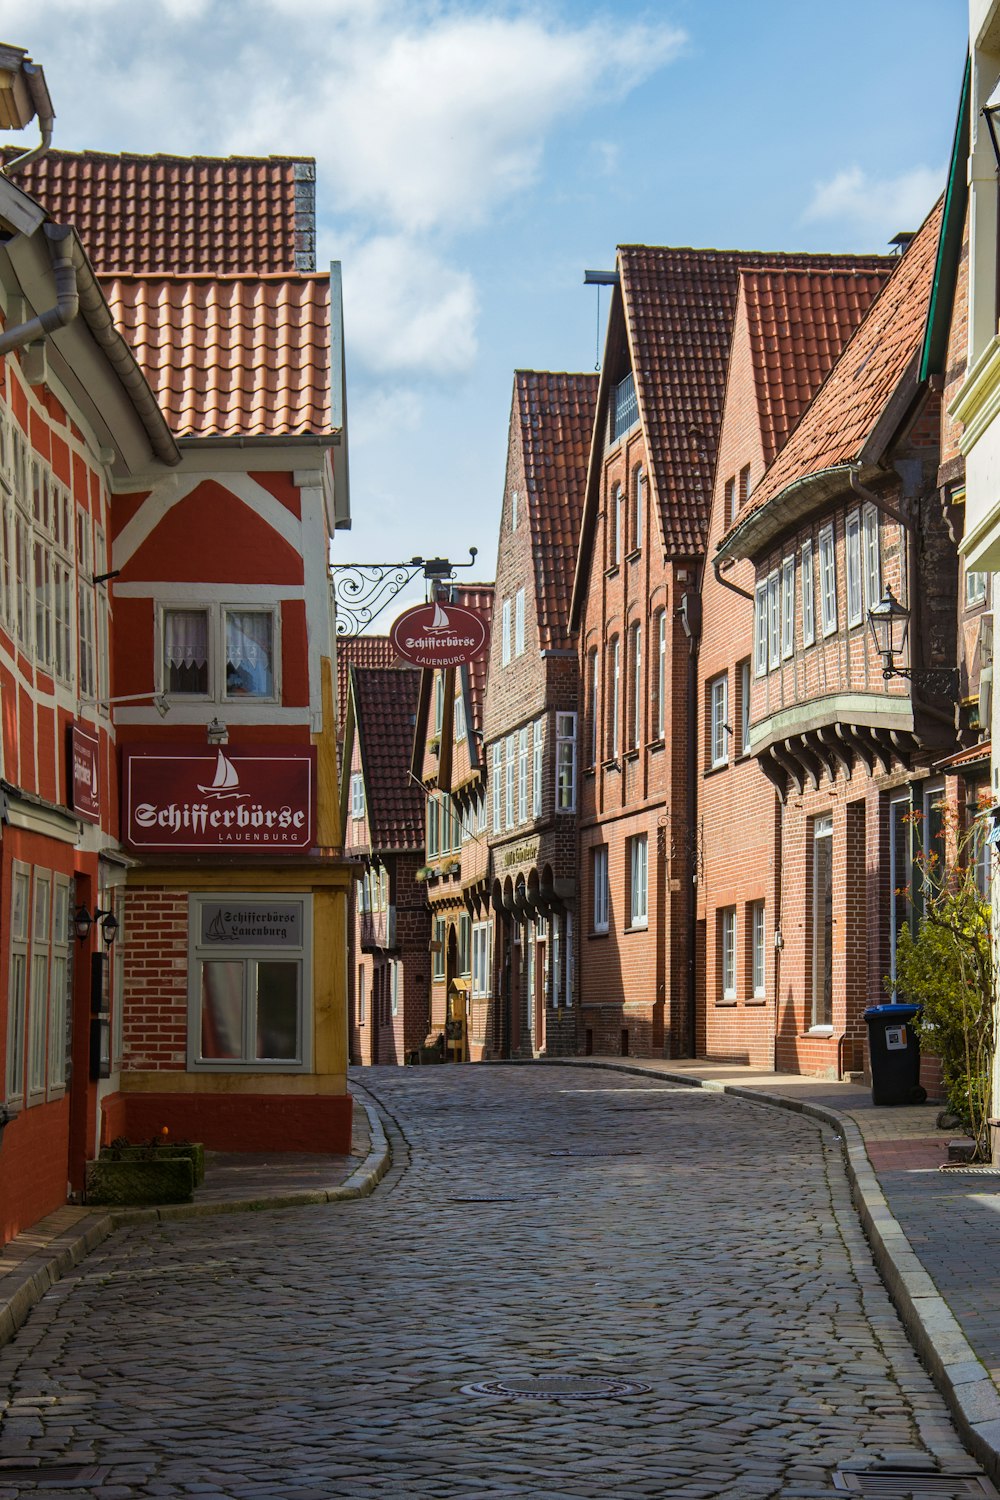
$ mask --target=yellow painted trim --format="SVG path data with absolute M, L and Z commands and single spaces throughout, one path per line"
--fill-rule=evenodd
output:
M 315 893 L 313 906 L 313 1066 L 318 1074 L 346 1075 L 347 1059 L 347 950 L 348 902 L 342 891 L 323 891 Z
M 294 892 L 323 890 L 331 888 L 348 890 L 354 877 L 354 865 L 340 860 L 332 860 L 307 866 L 277 867 L 270 865 L 251 867 L 247 865 L 202 867 L 139 867 L 127 871 L 126 884 L 130 887 L 159 887 L 196 892 L 215 890 Z
M 311 737 L 317 749 L 317 842 L 320 848 L 338 848 L 342 842 L 338 764 L 336 738 L 336 720 L 333 663 L 329 657 L 322 657 L 320 663 L 323 730 Z
M 326 1096 L 346 1093 L 346 1073 L 308 1074 L 195 1073 L 182 1070 L 165 1070 L 161 1072 L 122 1072 L 121 1077 L 121 1092 L 134 1094 L 153 1093 L 219 1095 L 261 1094 L 276 1095 Z

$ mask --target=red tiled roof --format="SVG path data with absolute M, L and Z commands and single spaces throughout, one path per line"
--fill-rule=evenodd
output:
M 494 589 L 493 583 L 472 583 L 464 585 L 452 585 L 451 598 L 454 603 L 476 610 L 483 616 L 489 630 L 492 620 Z M 472 717 L 471 728 L 481 731 L 483 727 L 483 712 L 485 689 L 489 660 L 488 644 L 483 654 L 472 662 L 469 669 Z
M 175 274 L 290 273 L 315 269 L 315 161 L 311 158 L 237 158 L 183 157 L 52 150 L 20 170 L 12 180 L 39 200 L 55 221 L 74 224 L 98 274 L 168 271 Z M 19 153 L 9 148 L 7 158 Z
M 844 271 L 759 268 L 743 270 L 742 280 L 766 466 L 773 461 L 893 269 L 895 260 L 877 269 Z
M 331 432 L 329 349 L 329 276 L 315 273 L 264 277 L 255 275 L 192 277 L 158 275 L 103 278 L 102 285 L 116 324 L 131 346 L 175 437 L 309 436 Z
M 353 666 L 349 668 L 354 690 L 359 741 L 367 795 L 367 811 L 373 849 L 420 849 L 424 843 L 424 790 L 412 780 L 409 773 L 420 680 L 419 670 L 382 670 Z
M 404 665 L 397 656 L 387 635 L 363 635 L 355 637 L 337 638 L 338 733 L 342 736 L 346 722 L 346 716 L 350 667 L 355 666 L 363 668 L 383 670 Z
M 880 270 L 887 258 L 706 250 L 625 245 L 618 248 L 620 281 L 633 369 L 666 551 L 670 556 L 696 556 L 704 548 L 740 270 L 746 268 Z
M 938 203 L 896 266 L 893 273 L 780 454 L 763 477 L 738 525 L 761 509 L 791 482 L 822 470 L 856 461 L 923 339 L 941 222 L 942 203 Z
M 521 433 L 528 513 L 534 559 L 540 648 L 551 649 L 565 644 L 574 562 L 579 539 L 599 381 L 598 375 L 526 371 L 515 373 L 514 402 Z

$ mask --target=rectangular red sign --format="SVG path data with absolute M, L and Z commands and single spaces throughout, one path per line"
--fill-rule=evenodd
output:
M 313 747 L 281 748 L 270 746 L 240 750 L 229 747 L 127 747 L 123 748 L 122 787 L 123 842 L 137 852 L 165 854 L 198 851 L 246 854 L 302 853 L 315 843 L 316 756 Z
M 94 824 L 100 824 L 101 791 L 99 770 L 100 744 L 97 733 L 73 723 L 69 728 L 68 743 L 68 782 L 70 805 L 79 818 Z

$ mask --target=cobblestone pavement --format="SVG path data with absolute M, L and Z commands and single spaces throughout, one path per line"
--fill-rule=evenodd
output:
M 874 1271 L 850 1204 L 834 1137 L 804 1117 L 655 1079 L 558 1067 L 372 1069 L 358 1075 L 395 1120 L 393 1167 L 374 1196 L 354 1203 L 141 1225 L 118 1232 L 47 1293 L 0 1359 L 1 1461 L 95 1464 L 106 1472 L 87 1483 L 98 1500 L 199 1496 L 237 1500 L 328 1500 L 332 1497 L 481 1500 L 669 1496 L 833 1496 L 832 1470 L 853 1460 L 973 1471 Z M 462 1386 L 516 1376 L 604 1376 L 646 1383 L 649 1393 L 594 1400 L 515 1399 L 462 1393 Z M 1 1477 L 0 1500 L 73 1494 L 71 1490 Z

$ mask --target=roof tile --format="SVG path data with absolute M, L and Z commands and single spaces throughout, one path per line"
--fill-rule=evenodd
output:
M 388 635 L 362 635 L 355 637 L 337 638 L 338 726 L 342 735 L 346 720 L 349 670 L 353 666 L 369 669 L 386 670 L 397 666 L 404 667 L 409 666 L 397 656 Z
M 424 846 L 424 790 L 412 780 L 409 771 L 421 674 L 415 669 L 378 669 L 350 666 L 350 674 L 353 681 L 362 762 L 366 781 L 368 818 L 373 849 L 415 850 Z

